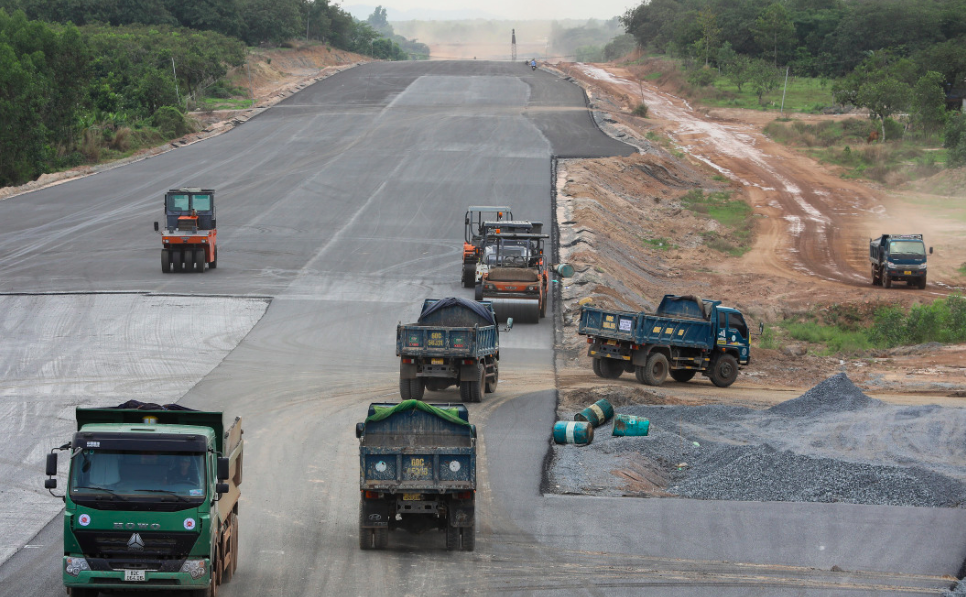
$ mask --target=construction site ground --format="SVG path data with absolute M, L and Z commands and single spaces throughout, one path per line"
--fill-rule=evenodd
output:
M 834 305 L 851 305 L 867 314 L 879 304 L 913 305 L 961 291 L 966 279 L 958 270 L 966 259 L 961 247 L 966 230 L 966 207 L 960 198 L 923 192 L 931 187 L 928 180 L 897 189 L 841 177 L 841 173 L 768 138 L 761 131 L 778 113 L 735 109 L 700 109 L 646 78 L 647 66 L 628 68 L 577 63 L 553 67 L 583 86 L 604 131 L 639 145 L 643 153 L 625 158 L 562 161 L 558 168 L 558 217 L 561 221 L 563 260 L 573 263 L 579 274 L 565 285 L 559 380 L 565 407 L 568 394 L 599 385 L 586 354 L 585 338 L 576 334 L 580 298 L 613 308 L 653 309 L 664 294 L 691 294 L 720 301 L 744 311 L 755 336 L 759 323 L 773 327 L 789 315 L 822 311 Z M 966 345 L 924 345 L 845 356 L 817 356 L 821 348 L 787 339 L 777 350 L 763 350 L 753 341 L 752 361 L 731 388 L 721 390 L 699 375 L 694 382 L 646 389 L 660 400 L 687 403 L 727 401 L 766 405 L 792 398 L 834 374 L 844 372 L 864 391 L 883 400 L 905 404 L 966 405 Z M 934 252 L 929 258 L 929 284 L 925 292 L 899 284 L 890 289 L 870 285 L 868 238 L 884 233 L 922 233 Z M 721 229 L 715 220 L 684 208 L 678 199 L 691 190 L 727 191 L 752 206 L 756 226 L 753 245 L 741 258 L 707 248 L 702 234 Z M 642 391 L 631 374 L 616 382 L 632 393 Z M 630 114 L 643 98 L 650 110 L 646 119 Z M 843 117 L 791 114 L 794 119 L 814 120 Z M 952 174 L 943 171 L 936 180 L 948 180 Z M 667 242 L 655 247 L 654 238 Z

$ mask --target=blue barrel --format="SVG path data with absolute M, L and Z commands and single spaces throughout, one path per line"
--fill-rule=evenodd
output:
M 649 420 L 644 418 L 631 415 L 621 414 L 615 414 L 612 436 L 647 436 L 649 431 Z
M 574 415 L 574 420 L 588 422 L 594 427 L 599 427 L 611 419 L 614 415 L 614 409 L 607 399 L 601 399 L 579 413 Z
M 561 444 L 565 444 L 586 445 L 592 442 L 594 433 L 594 428 L 589 422 L 577 422 L 560 421 L 555 423 L 553 430 L 553 438 L 556 443 Z

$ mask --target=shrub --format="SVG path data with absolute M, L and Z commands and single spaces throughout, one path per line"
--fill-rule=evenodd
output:
M 647 118 L 648 112 L 648 106 L 643 102 L 642 102 L 636 106 L 633 111 L 633 115 L 638 116 L 643 118 Z
M 691 72 L 688 76 L 688 82 L 697 87 L 707 87 L 713 84 L 717 77 L 716 71 L 708 67 L 702 67 Z
M 170 139 L 180 137 L 192 131 L 188 121 L 182 113 L 174 107 L 168 106 L 163 106 L 156 111 L 152 118 L 152 124 L 157 127 L 165 138 Z

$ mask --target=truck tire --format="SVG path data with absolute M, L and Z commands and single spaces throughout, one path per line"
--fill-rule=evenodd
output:
M 482 283 L 476 283 L 475 288 L 474 299 L 477 301 L 483 301 L 483 288 Z
M 388 527 L 378 527 L 380 528 L 373 529 L 374 533 L 374 549 L 386 549 L 388 546 L 388 537 L 389 531 Z
M 884 288 L 888 289 L 891 288 L 892 284 L 892 280 L 889 274 L 885 273 L 882 278 L 882 283 Z
M 411 398 L 411 391 L 410 380 L 406 379 L 400 378 L 399 383 L 399 388 L 400 396 L 402 400 L 407 400 Z
M 476 268 L 475 264 L 469 263 L 464 263 L 462 269 L 462 284 L 464 288 L 473 288 L 475 284 L 475 276 Z
M 163 273 L 169 273 L 171 265 L 170 251 L 164 248 L 161 252 L 161 268 Z
M 482 401 L 483 385 L 485 382 L 485 375 L 484 368 L 478 366 L 478 379 L 471 381 L 460 381 L 460 393 L 462 401 L 468 403 L 478 403 Z
M 926 288 L 926 282 L 927 284 L 926 276 L 924 276 L 919 280 L 918 284 L 918 288 L 922 290 Z
M 711 372 L 709 376 L 713 384 L 722 388 L 730 386 L 736 380 L 738 373 L 738 363 L 734 356 L 726 354 L 721 356 L 714 362 Z
M 360 502 L 359 529 L 359 544 L 361 550 L 375 549 L 376 542 L 375 539 L 375 529 L 369 528 L 364 528 L 364 512 L 362 504 Z
M 652 352 L 643 367 L 637 367 L 635 373 L 638 381 L 647 385 L 656 386 L 661 386 L 666 379 L 668 374 L 668 362 L 667 358 L 663 353 L 657 352 Z
M 172 266 L 173 272 L 177 273 L 181 273 L 183 270 L 183 253 L 180 251 L 171 251 L 171 256 Z
M 460 545 L 460 528 L 447 524 L 445 531 L 445 544 L 447 551 L 454 551 L 458 549 Z
M 206 261 L 205 260 L 205 249 L 195 250 L 194 256 L 195 266 L 197 273 L 204 273 Z
M 685 383 L 691 380 L 695 375 L 696 371 L 692 369 L 680 369 L 676 370 L 671 370 L 670 375 L 674 380 L 681 383 Z
M 624 370 L 624 362 L 607 358 L 603 358 L 599 360 L 599 367 L 602 377 L 606 379 L 616 379 L 620 377 Z
M 475 551 L 475 522 L 468 526 L 461 528 L 461 551 Z
M 494 361 L 491 364 L 492 371 L 492 375 L 486 380 L 485 384 L 484 393 L 494 393 L 497 389 L 499 374 L 499 367 L 498 362 Z
M 425 390 L 425 380 L 419 377 L 409 380 L 410 384 L 410 395 L 412 399 L 418 400 L 422 400 Z
M 217 266 L 217 245 L 213 250 L 213 258 L 209 266 L 210 269 L 215 269 Z

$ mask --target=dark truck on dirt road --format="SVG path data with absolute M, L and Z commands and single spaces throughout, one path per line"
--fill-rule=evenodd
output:
M 459 385 L 461 400 L 465 402 L 481 402 L 483 393 L 495 393 L 499 377 L 499 327 L 492 306 L 487 302 L 480 303 L 456 297 L 441 299 L 426 299 L 417 322 L 397 325 L 396 353 L 400 358 L 400 394 L 402 399 L 422 399 L 425 390 L 440 391 L 452 385 Z M 507 330 L 513 326 L 512 318 L 502 329 Z
M 476 428 L 469 423 L 467 408 L 460 404 L 429 404 L 416 400 L 407 400 L 398 404 L 374 403 L 369 406 L 367 420 L 356 425 L 356 436 L 360 439 L 361 492 L 359 532 L 360 549 L 383 549 L 387 547 L 389 532 L 400 528 L 416 534 L 435 529 L 444 531 L 446 548 L 452 550 L 474 551 L 475 544 Z
M 229 581 L 237 568 L 239 487 L 241 483 L 243 446 L 241 422 L 238 418 L 225 430 L 221 412 L 196 411 L 173 405 L 162 406 L 131 401 L 114 408 L 76 408 L 77 431 L 69 443 L 55 449 L 69 451 L 68 475 L 65 500 L 63 581 L 71 597 L 94 597 L 101 591 L 133 591 L 146 590 L 189 591 L 196 597 L 213 597 L 219 585 Z M 57 488 L 57 453 L 52 450 L 47 459 L 45 487 L 50 490 Z
M 880 285 L 886 288 L 891 288 L 893 282 L 904 281 L 909 285 L 924 289 L 927 281 L 927 255 L 922 234 L 905 234 L 901 235 L 885 234 L 878 238 L 870 239 L 870 256 L 872 285 Z M 930 246 L 929 255 L 933 252 Z
M 668 374 L 677 382 L 688 382 L 700 371 L 719 387 L 728 387 L 736 380 L 740 366 L 750 363 L 749 330 L 739 310 L 723 307 L 720 301 L 702 300 L 693 296 L 665 295 L 655 313 L 609 310 L 583 305 L 577 333 L 588 336 L 589 356 L 593 357 L 593 370 L 598 377 L 615 380 L 624 372 L 634 371 L 639 382 L 656 387 L 664 382 Z

